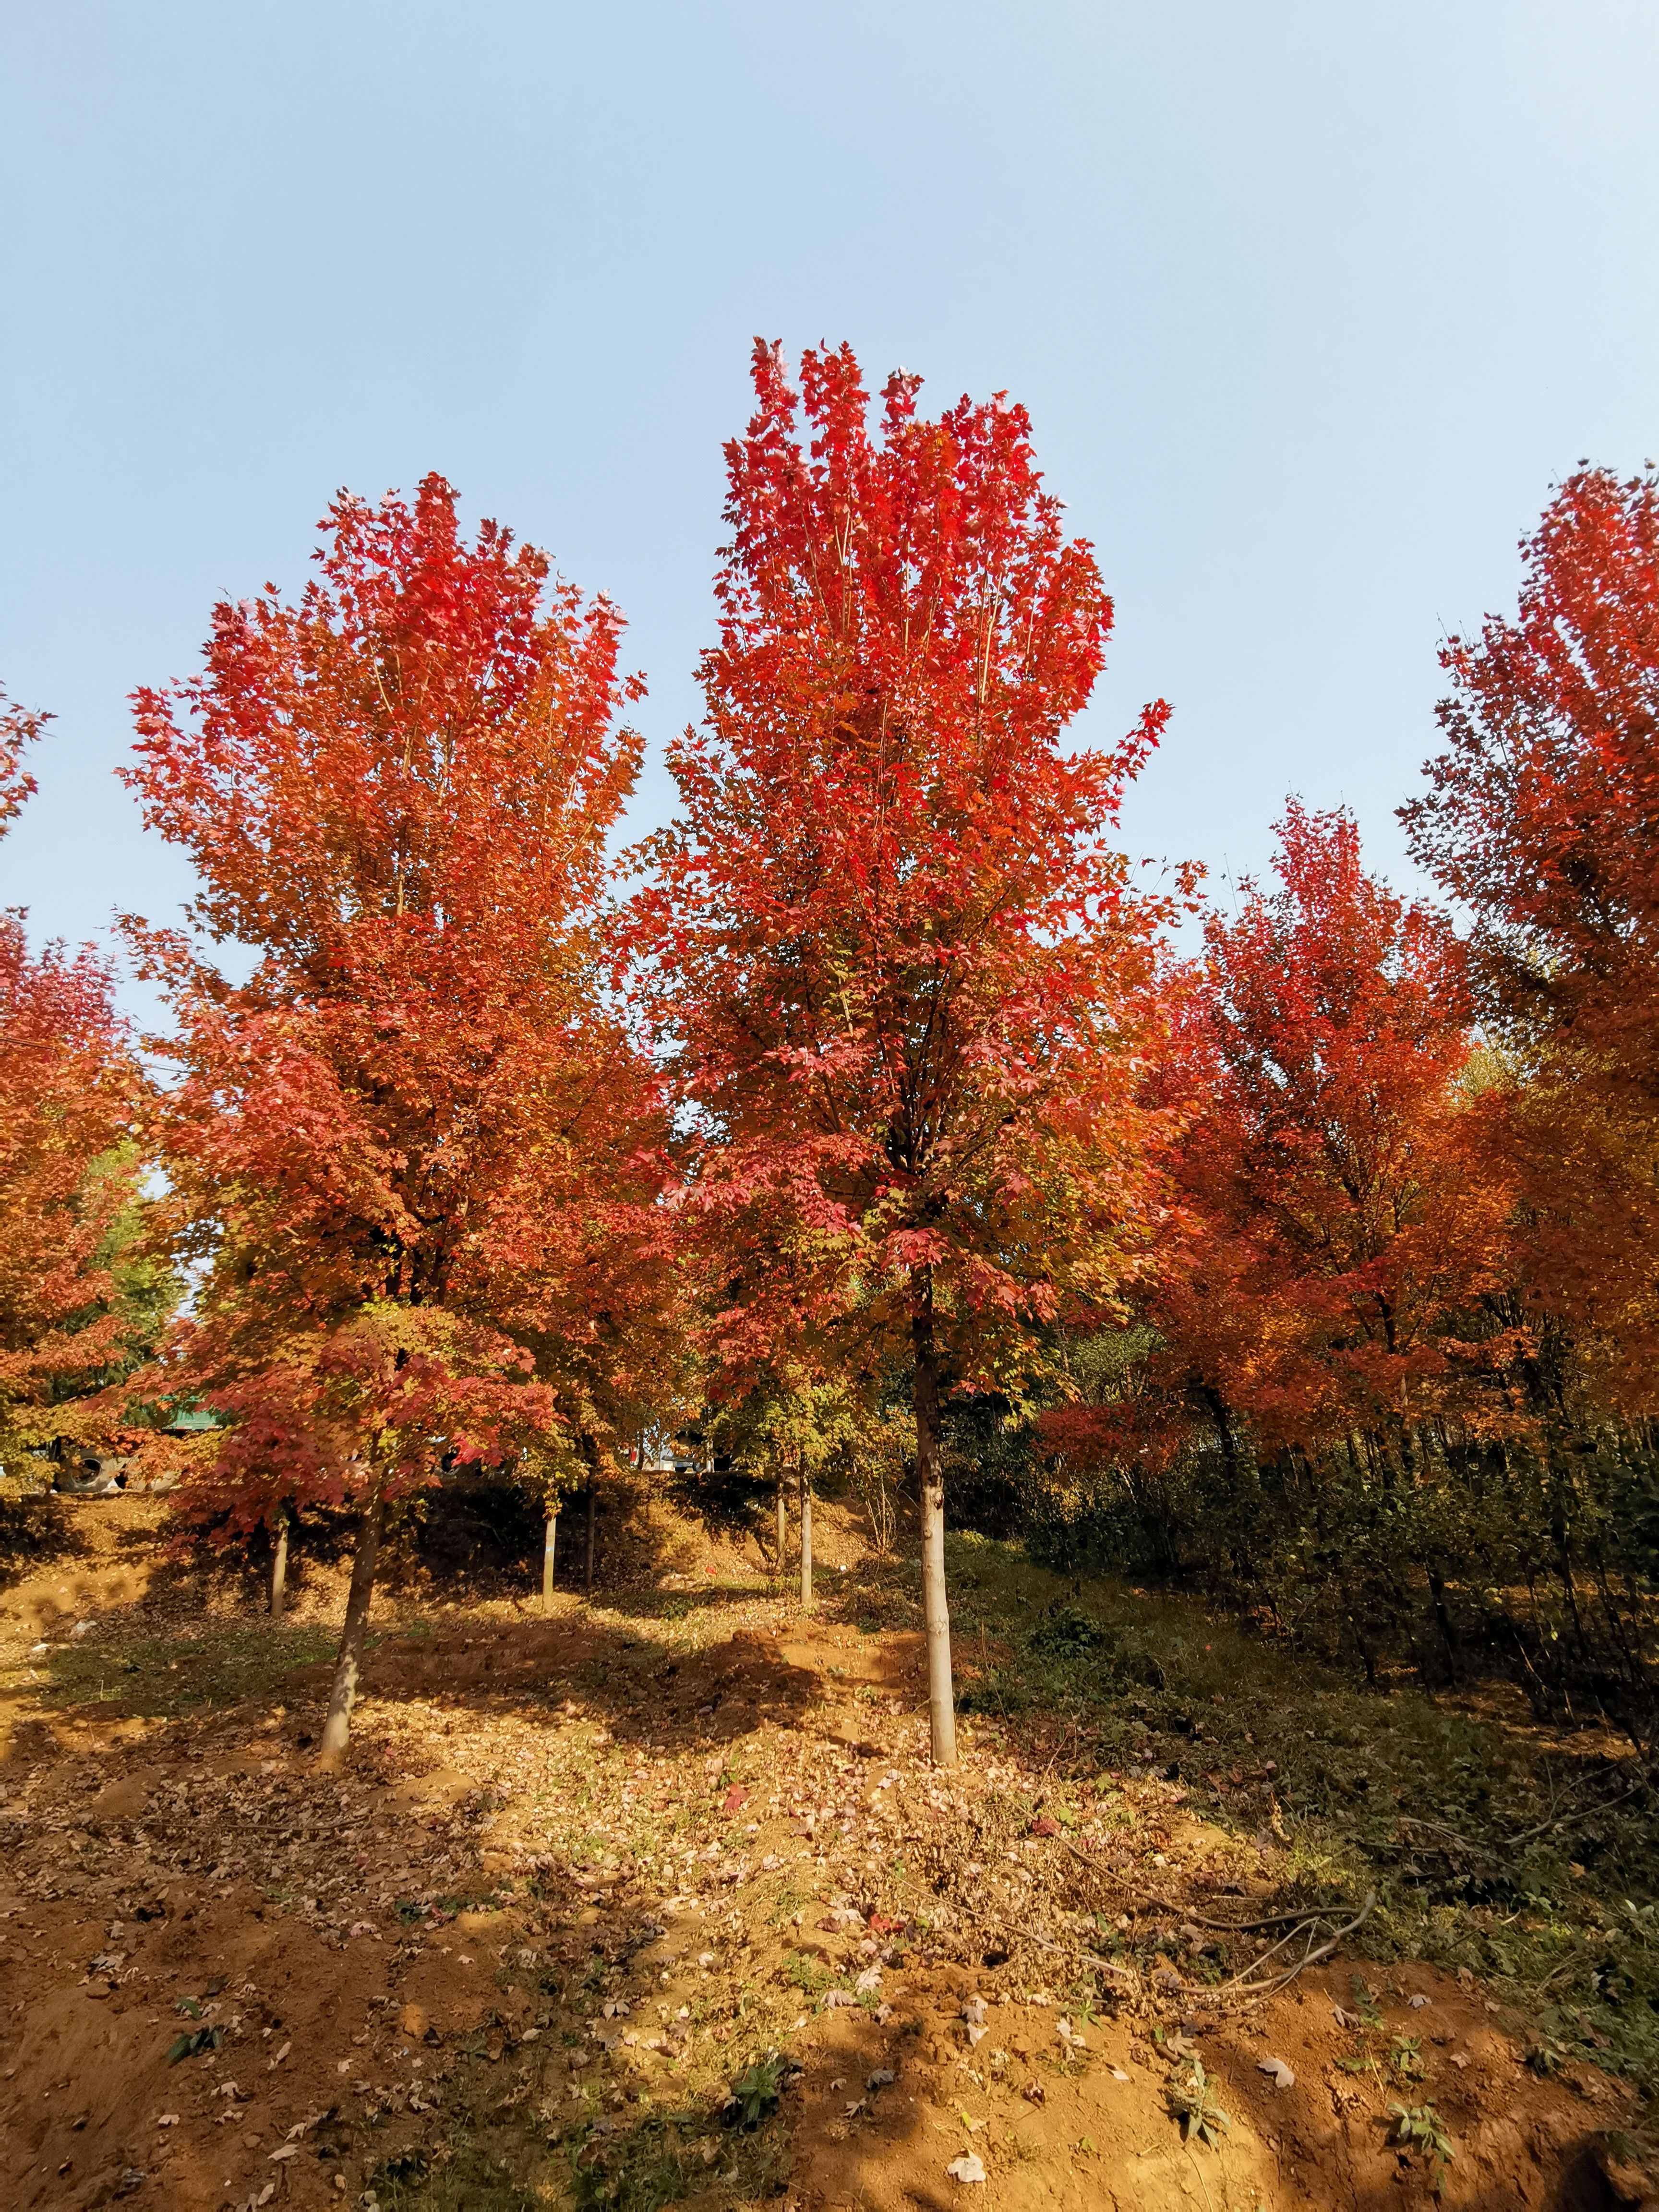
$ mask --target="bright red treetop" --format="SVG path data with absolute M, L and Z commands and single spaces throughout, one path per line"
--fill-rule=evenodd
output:
M 1170 1298 L 1184 1341 L 1208 1340 L 1217 1358 L 1211 1379 L 1268 1442 L 1304 1440 L 1425 1412 L 1448 1367 L 1444 1336 L 1501 1278 L 1506 1194 L 1490 1172 L 1479 1117 L 1459 1082 L 1471 1051 L 1471 1013 L 1461 950 L 1445 917 L 1404 899 L 1364 871 L 1357 828 L 1346 814 L 1310 815 L 1293 802 L 1279 826 L 1279 890 L 1267 895 L 1247 884 L 1237 918 L 1209 917 L 1204 969 L 1188 1030 L 1197 1113 L 1182 1144 L 1180 1178 L 1197 1216 L 1194 1263 L 1175 1279 Z
M 1600 1081 L 1635 1083 L 1650 1103 L 1659 1072 L 1659 479 L 1652 472 L 1623 483 L 1607 471 L 1584 469 L 1563 484 L 1525 550 L 1528 566 L 1515 621 L 1489 617 L 1478 640 L 1452 638 L 1441 656 L 1455 689 L 1438 711 L 1449 749 L 1428 765 L 1432 790 L 1403 811 L 1419 856 L 1451 892 L 1475 909 L 1500 1009 L 1527 1036 L 1589 1054 Z
M 1486 1419 L 1503 1406 L 1490 1381 L 1507 1341 L 1481 1314 L 1482 1300 L 1504 1285 L 1510 1189 L 1491 1128 L 1492 1101 L 1468 1095 L 1471 1012 L 1462 950 L 1444 917 L 1405 900 L 1364 872 L 1357 827 L 1346 813 L 1311 814 L 1292 801 L 1279 828 L 1276 890 L 1243 884 L 1237 914 L 1206 917 L 1205 955 L 1186 978 L 1175 1053 L 1157 1083 L 1188 1109 L 1169 1159 L 1179 1200 L 1143 1310 L 1154 1334 L 1141 1389 L 1106 1407 L 1070 1408 L 1043 1417 L 1045 1442 L 1073 1462 L 1167 1460 L 1195 1431 L 1215 1431 L 1231 1458 L 1239 1416 L 1262 1448 L 1316 1447 L 1358 1429 L 1388 1433 L 1440 1411 Z

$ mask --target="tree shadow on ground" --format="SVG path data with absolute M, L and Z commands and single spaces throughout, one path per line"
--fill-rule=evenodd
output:
M 0 1589 L 9 1589 L 24 1577 L 56 1561 L 83 1559 L 89 1548 L 86 1536 L 60 1497 L 54 1491 L 29 1495 L 0 1494 Z

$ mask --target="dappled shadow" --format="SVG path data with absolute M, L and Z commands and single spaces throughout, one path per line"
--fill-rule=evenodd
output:
M 78 1560 L 89 1550 L 84 1534 L 62 1498 L 50 1491 L 27 1496 L 0 1494 L 0 1590 L 9 1589 L 22 1579 L 60 1561 Z
M 392 1632 L 369 1654 L 362 1692 L 366 1703 L 415 1700 L 447 1705 L 509 1701 L 522 1717 L 562 1718 L 567 1708 L 603 1724 L 615 1739 L 715 1747 L 766 1725 L 796 1726 L 820 1698 L 817 1675 L 785 1661 L 774 1640 L 744 1629 L 703 1649 L 689 1648 L 647 1635 L 622 1632 L 567 1602 L 562 1618 L 484 1626 L 459 1622 L 422 1634 Z M 324 1688 L 328 1670 L 322 1668 L 290 1678 L 294 1687 Z
M 448 1613 L 435 1623 L 372 1630 L 360 1692 L 361 1729 L 378 1704 L 512 1713 L 556 1729 L 574 1716 L 600 1723 L 613 1738 L 715 1748 L 768 1725 L 796 1727 L 820 1700 L 823 1686 L 811 1669 L 790 1663 L 774 1638 L 744 1629 L 702 1649 L 644 1631 L 654 1609 L 643 1602 L 623 1618 L 641 1624 L 636 1633 L 561 1595 L 556 1616 L 508 1622 Z M 38 1660 L 38 1680 L 14 1695 L 19 1703 L 58 1712 L 93 1705 L 99 1718 L 205 1717 L 260 1697 L 306 1711 L 321 1707 L 332 1675 L 335 1631 L 321 1623 L 193 1616 L 171 1634 L 153 1632 L 154 1603 L 149 1599 L 104 1609 L 94 1637 L 56 1644 Z M 656 1618 L 669 1626 L 692 1609 L 731 1603 L 729 1590 L 663 1601 Z M 295 1741 L 309 1743 L 310 1723 L 295 1722 Z

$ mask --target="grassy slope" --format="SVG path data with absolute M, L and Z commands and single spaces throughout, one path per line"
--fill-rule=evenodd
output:
M 1172 1763 L 1223 1825 L 1274 1824 L 1309 1875 L 1353 1895 L 1376 1887 L 1379 1907 L 1355 1946 L 1383 1959 L 1414 1956 L 1474 1972 L 1535 2021 L 1540 2068 L 1572 2051 L 1650 2081 L 1659 2079 L 1659 1829 L 1628 1743 L 1597 1728 L 1574 1737 L 1536 1727 L 1519 1696 L 1504 1688 L 1433 1702 L 1413 1686 L 1379 1695 L 1206 1616 L 1201 1605 L 1091 1583 L 1079 1591 L 1000 1544 L 959 1539 L 954 1560 L 958 1650 L 971 1661 L 982 1637 L 1008 1650 L 968 1692 L 968 1703 L 989 1715 L 1042 1708 L 1065 1717 L 1103 1768 Z M 1252 1792 L 1224 1785 L 1270 1761 L 1277 1771 Z M 1221 1790 L 1205 1793 L 1208 1774 L 1223 1777 Z

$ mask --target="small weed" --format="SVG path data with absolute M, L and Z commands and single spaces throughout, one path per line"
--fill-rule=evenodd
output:
M 1389 2108 L 1396 2123 L 1392 2140 L 1399 2144 L 1422 2151 L 1431 2160 L 1435 2192 L 1441 2193 L 1446 2164 L 1455 2157 L 1455 2148 L 1451 2137 L 1448 2135 L 1432 2102 L 1408 2107 L 1393 2102 Z
M 1183 2142 L 1191 2142 L 1194 2138 L 1214 2148 L 1220 2147 L 1217 2130 L 1231 2130 L 1231 2118 L 1214 2100 L 1214 2081 L 1206 2074 L 1200 2059 L 1194 2057 L 1187 2082 L 1170 2088 L 1167 2094 L 1170 2112 L 1181 2124 Z
M 793 2073 L 800 2071 L 775 2051 L 765 2059 L 755 2062 L 732 2083 L 729 2100 L 722 2115 L 726 2124 L 750 2133 L 777 2109 L 781 2094 Z
M 181 2034 L 174 2039 L 167 2053 L 167 2060 L 169 2064 L 176 2063 L 187 2057 L 218 2050 L 226 2039 L 224 2028 L 216 2026 L 200 2027 L 191 2033 Z
M 1078 1607 L 1071 1604 L 1057 1607 L 1039 1622 L 1027 1639 L 1031 1650 L 1055 1656 L 1073 1656 L 1106 1649 L 1112 1639 L 1097 1621 Z
M 787 1983 L 809 1997 L 817 1997 L 830 1983 L 832 1977 L 821 1962 L 809 1954 L 792 1951 L 787 1956 L 784 1969 Z
M 1406 2081 L 1418 2081 L 1424 2079 L 1426 2070 L 1421 2051 L 1421 2039 L 1396 2034 L 1392 2038 L 1388 2062 L 1395 2075 Z

